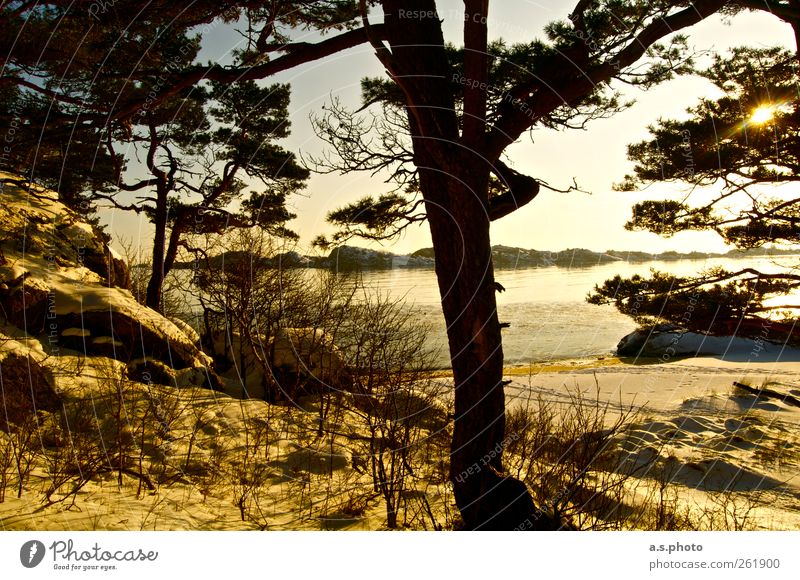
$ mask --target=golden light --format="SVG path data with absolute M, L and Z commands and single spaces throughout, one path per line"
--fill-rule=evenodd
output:
M 762 105 L 755 109 L 751 115 L 750 122 L 754 124 L 763 124 L 767 123 L 773 119 L 775 115 L 775 105 Z

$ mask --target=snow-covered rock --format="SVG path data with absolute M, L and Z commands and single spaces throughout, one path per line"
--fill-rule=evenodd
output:
M 16 187 L 6 186 L 0 195 L 0 306 L 7 321 L 29 335 L 43 337 L 47 343 L 83 352 L 89 355 L 109 357 L 126 362 L 140 358 L 154 358 L 174 369 L 211 367 L 211 359 L 198 348 L 196 335 L 136 301 L 128 288 L 130 281 L 127 267 L 115 252 L 111 251 L 100 234 L 74 212 L 59 202 L 55 193 L 47 191 L 28 192 Z
M 332 250 L 328 258 L 331 267 L 337 270 L 387 269 L 392 268 L 393 254 L 386 252 L 351 246 L 342 246 Z
M 256 358 L 253 352 L 253 348 L 247 340 L 243 340 L 238 332 L 216 332 L 211 338 L 210 343 L 218 369 L 226 384 L 225 389 L 226 393 L 236 398 L 245 398 L 268 399 L 268 380 L 263 367 Z M 265 360 L 269 356 L 269 347 L 265 338 L 261 337 L 255 347 Z
M 279 328 L 271 338 L 261 336 L 256 339 L 256 344 L 252 345 L 237 332 L 217 332 L 211 339 L 214 355 L 222 376 L 227 382 L 226 392 L 233 397 L 268 399 L 278 395 L 270 391 L 276 381 L 282 386 L 282 396 L 294 397 L 301 393 L 296 390 L 310 381 L 336 389 L 348 387 L 348 371 L 341 353 L 330 335 L 318 328 Z M 264 365 L 270 369 L 265 373 Z
M 714 336 L 692 332 L 669 325 L 658 325 L 654 327 L 639 329 L 621 339 L 617 346 L 617 355 L 622 356 L 657 358 L 667 361 L 673 358 L 700 355 L 715 355 L 719 356 L 734 355 L 754 360 L 763 355 L 780 354 L 786 349 L 785 345 L 773 343 L 762 339 L 731 336 Z
M 416 253 L 411 255 L 397 255 L 392 253 L 351 246 L 341 246 L 332 250 L 324 264 L 328 267 L 338 270 L 376 270 L 402 268 L 433 268 L 435 264 L 434 258 Z
M 346 379 L 347 371 L 346 365 L 338 348 L 334 343 L 333 338 L 320 328 L 282 328 L 277 331 L 271 343 L 270 353 L 272 364 L 275 369 L 284 373 L 315 380 L 338 389 Z
M 185 321 L 178 318 L 170 318 L 170 321 L 181 330 L 184 334 L 193 344 L 199 348 L 201 343 L 201 338 L 199 334 L 190 324 Z

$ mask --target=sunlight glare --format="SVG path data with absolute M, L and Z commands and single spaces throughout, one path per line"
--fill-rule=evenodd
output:
M 750 118 L 750 122 L 756 124 L 763 124 L 767 123 L 773 119 L 775 114 L 775 105 L 762 105 L 755 109 Z

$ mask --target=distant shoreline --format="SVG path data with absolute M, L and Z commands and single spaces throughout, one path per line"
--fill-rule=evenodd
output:
M 746 250 L 734 249 L 724 253 L 689 252 L 685 253 L 671 251 L 658 253 L 610 250 L 605 252 L 596 252 L 581 248 L 563 250 L 559 252 L 543 251 L 498 245 L 492 247 L 494 267 L 498 270 L 540 268 L 555 266 L 565 268 L 598 266 L 610 263 L 639 263 L 718 259 L 746 259 L 800 255 L 800 249 L 759 248 Z M 343 271 L 374 271 L 398 269 L 431 269 L 436 267 L 432 248 L 425 248 L 408 255 L 403 255 L 351 246 L 342 246 L 332 250 L 327 256 L 308 256 L 292 251 L 281 253 L 273 257 L 260 257 L 254 266 L 265 267 L 332 269 Z M 253 261 L 254 257 L 244 252 L 228 252 L 209 258 L 212 267 L 224 267 L 226 262 L 232 263 L 244 260 Z M 174 269 L 194 269 L 194 262 L 177 262 Z

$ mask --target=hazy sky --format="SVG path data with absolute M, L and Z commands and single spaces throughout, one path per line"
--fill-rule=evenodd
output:
M 581 193 L 562 194 L 545 190 L 529 205 L 493 224 L 492 243 L 546 250 L 583 247 L 599 251 L 610 249 L 724 251 L 725 247 L 717 236 L 709 233 L 685 233 L 666 240 L 653 234 L 625 232 L 622 225 L 630 218 L 630 207 L 637 201 L 675 193 L 675 187 L 655 187 L 644 193 L 618 193 L 610 187 L 632 169 L 626 158 L 626 145 L 647 137 L 646 126 L 661 117 L 681 116 L 686 108 L 713 89 L 707 81 L 695 78 L 682 78 L 665 84 L 646 93 L 636 90 L 628 94 L 638 102 L 629 110 L 610 119 L 592 122 L 586 131 L 537 130 L 507 150 L 514 168 L 558 187 L 566 187 L 574 180 L 592 195 Z M 370 48 L 363 46 L 270 78 L 266 82 L 290 82 L 292 86 L 292 136 L 282 143 L 289 149 L 305 154 L 322 152 L 324 145 L 312 132 L 309 117 L 335 96 L 350 105 L 359 106 L 359 81 L 364 77 L 385 74 Z M 328 211 L 368 194 L 388 191 L 390 186 L 367 174 L 313 175 L 304 196 L 291 200 L 298 217 L 291 225 L 300 235 L 305 246 L 318 234 L 330 231 L 324 219 Z M 690 42 L 695 48 L 723 50 L 732 46 L 795 46 L 790 27 L 766 13 L 741 15 L 728 24 L 716 17 L 689 30 Z M 520 42 L 542 37 L 542 26 L 553 20 L 566 18 L 576 0 L 543 2 L 519 0 L 496 0 L 490 4 L 490 38 Z M 243 40 L 234 30 L 219 26 L 205 43 L 202 58 L 226 61 L 226 55 Z M 461 45 L 463 1 L 447 0 L 438 2 L 447 40 Z M 111 219 L 111 231 L 128 239 L 151 239 L 148 225 L 131 216 L 116 212 Z M 430 245 L 427 224 L 411 227 L 399 241 L 383 246 L 399 254 Z

